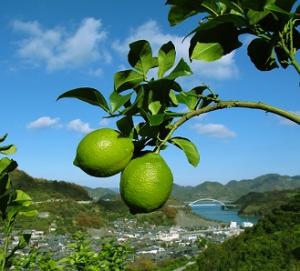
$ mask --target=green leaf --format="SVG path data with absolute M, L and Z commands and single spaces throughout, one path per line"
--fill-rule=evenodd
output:
M 167 115 L 163 114 L 158 114 L 154 115 L 148 115 L 148 119 L 150 124 L 150 126 L 157 126 L 164 122 L 165 116 Z
M 162 106 L 160 102 L 161 101 L 155 101 L 151 102 L 148 106 L 148 109 L 151 111 L 152 115 L 156 115 L 158 113 Z
M 123 71 L 122 71 L 115 73 L 114 79 L 115 89 L 117 92 L 121 92 L 125 90 L 134 88 L 142 82 L 144 81 L 144 76 L 140 73 L 137 72 L 133 70 L 125 70 Z
M 197 42 L 193 49 L 193 51 L 190 57 L 193 59 L 208 61 L 213 61 L 217 60 L 223 56 L 224 55 L 224 51 L 220 43 L 205 43 Z
M 183 137 L 172 137 L 174 138 L 170 139 L 170 142 L 179 148 L 183 150 L 190 164 L 194 166 L 195 167 L 199 164 L 200 160 L 200 156 L 196 146 L 188 139 Z
M 172 5 L 169 12 L 168 16 L 168 20 L 171 26 L 173 26 L 196 14 L 199 12 L 203 12 L 207 10 L 205 9 L 201 6 L 202 0 L 192 0 L 194 1 L 186 0 L 176 0 L 174 1 L 167 1 L 166 5 L 167 4 Z
M 31 205 L 32 204 L 32 200 L 30 196 L 28 194 L 21 190 L 16 190 L 16 196 L 13 201 L 14 202 L 19 204 L 25 207 L 27 207 Z
M 186 92 L 182 92 L 178 94 L 177 97 L 178 102 L 186 105 L 189 109 L 194 110 L 197 104 L 198 98 L 198 97 L 194 95 L 190 95 L 190 94 Z
M 122 135 L 127 137 L 130 136 L 131 133 L 134 127 L 133 121 L 131 116 L 125 116 L 116 122 L 117 126 L 120 131 Z
M 171 41 L 161 46 L 158 55 L 158 67 L 159 65 L 158 74 L 158 78 L 162 78 L 166 71 L 168 71 L 174 64 L 176 56 L 176 53 L 174 45 Z
M 148 41 L 144 40 L 139 40 L 134 42 L 129 45 L 130 49 L 128 56 L 128 61 L 132 67 L 143 73 L 144 77 L 145 77 L 149 69 L 150 69 L 157 66 L 157 59 L 152 56 L 152 50 L 150 45 Z
M 20 212 L 19 214 L 26 217 L 34 217 L 38 215 L 38 211 L 36 210 L 29 210 L 27 211 L 20 211 Z
M 288 12 L 290 12 L 293 6 L 297 1 L 298 0 L 276 0 L 276 2 L 275 2 L 277 6 L 283 9 Z
M 14 154 L 17 150 L 16 146 L 12 144 L 9 145 L 0 147 L 0 153 L 6 155 Z
M 194 59 L 208 61 L 213 61 L 218 59 L 234 50 L 238 48 L 242 45 L 238 38 L 239 33 L 233 23 L 219 23 L 214 26 L 210 26 L 207 30 L 206 28 L 198 29 L 194 36 L 192 37 L 189 50 L 190 59 Z
M 175 68 L 174 69 L 174 70 L 165 78 L 173 80 L 179 77 L 184 76 L 188 76 L 192 74 L 192 71 L 189 65 L 181 58 L 179 62 Z
M 128 101 L 130 100 L 132 93 L 128 94 L 123 96 L 117 93 L 119 92 L 113 91 L 110 97 L 111 111 L 111 113 L 113 113 L 115 112 Z
M 176 96 L 173 90 L 172 89 L 169 93 L 169 97 L 171 101 L 173 104 L 173 105 L 177 106 L 179 103 L 179 101 L 178 101 Z
M 18 167 L 17 162 L 13 160 L 6 157 L 5 157 L 0 160 L 0 175 L 2 175 L 4 173 L 8 173 L 12 171 Z
M 248 47 L 248 54 L 251 60 L 254 64 L 256 68 L 262 71 L 268 71 L 278 67 L 278 66 L 275 60 L 273 49 L 273 45 L 267 41 L 261 38 L 257 38 L 253 40 L 252 40 Z
M 110 111 L 106 101 L 103 95 L 97 90 L 93 88 L 85 87 L 81 87 L 83 88 L 79 88 L 73 89 L 64 93 L 57 98 L 57 100 L 61 99 L 62 98 L 75 98 L 88 103 L 95 106 L 99 106 L 101 108 L 105 111 L 108 112 Z
M 270 3 L 268 4 L 264 7 L 266 11 L 267 10 L 274 12 L 275 12 L 286 15 L 290 15 L 289 12 L 288 12 L 280 7 L 273 3 Z
M 0 137 L 0 143 L 5 141 L 6 137 L 7 139 L 8 134 L 6 133 L 4 136 Z
M 254 25 L 261 21 L 263 19 L 269 14 L 270 14 L 270 11 L 268 10 L 261 11 L 249 10 L 247 13 L 247 17 L 249 21 L 250 26 L 251 25 Z

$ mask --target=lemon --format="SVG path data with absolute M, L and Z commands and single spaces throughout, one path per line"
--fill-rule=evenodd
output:
M 131 138 L 122 137 L 118 131 L 108 128 L 103 128 L 94 131 L 85 136 L 80 142 L 77 148 L 76 157 L 73 163 L 75 165 L 82 169 L 83 171 L 92 176 L 99 177 L 106 177 L 114 175 L 118 173 L 124 169 L 131 159 L 133 155 L 134 147 Z
M 142 213 L 151 212 L 161 207 L 167 200 L 172 190 L 173 178 L 172 173 L 166 162 L 164 160 L 159 154 L 153 153 L 148 153 L 140 157 L 131 160 L 121 175 L 120 189 L 121 196 L 129 208 L 132 213 Z

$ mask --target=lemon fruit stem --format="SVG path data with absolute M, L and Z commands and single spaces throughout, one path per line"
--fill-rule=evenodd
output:
M 300 124 L 300 116 L 298 115 L 270 105 L 260 102 L 241 101 L 237 100 L 222 101 L 215 102 L 213 105 L 206 106 L 206 107 L 191 111 L 187 113 L 176 122 L 174 123 L 172 128 L 167 135 L 157 146 L 154 150 L 155 153 L 159 153 L 162 146 L 163 146 L 171 139 L 172 135 L 175 131 L 178 128 L 187 121 L 192 118 L 200 115 L 206 113 L 226 108 L 244 108 L 257 109 L 272 113 L 288 119 L 297 124 Z

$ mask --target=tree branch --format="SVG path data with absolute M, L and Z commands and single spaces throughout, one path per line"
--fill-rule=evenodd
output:
M 266 112 L 270 112 L 290 120 L 300 125 L 300 116 L 296 114 L 287 111 L 267 104 L 259 102 L 239 101 L 231 100 L 229 101 L 220 101 L 212 105 L 209 105 L 203 108 L 198 109 L 187 113 L 176 122 L 174 124 L 172 128 L 168 134 L 155 150 L 156 153 L 158 153 L 161 147 L 166 144 L 171 137 L 175 130 L 187 121 L 192 118 L 199 115 L 210 112 L 222 109 L 229 108 L 244 108 L 257 109 L 262 110 Z

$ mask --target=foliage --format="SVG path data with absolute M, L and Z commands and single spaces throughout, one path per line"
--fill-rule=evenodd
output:
M 237 200 L 241 197 L 251 192 L 264 192 L 276 190 L 289 190 L 300 188 L 300 176 L 284 176 L 276 174 L 267 174 L 251 179 L 246 179 L 238 181 L 234 180 L 231 181 L 226 184 L 221 184 L 217 182 L 204 182 L 196 186 L 181 186 L 174 184 L 173 187 L 172 196 L 180 200 L 185 201 L 189 201 L 196 200 L 200 198 L 212 198 L 222 200 Z
M 34 270 L 43 271 L 50 270 L 89 271 L 99 271 L 97 270 L 109 271 L 114 270 L 119 271 L 124 270 L 128 257 L 134 251 L 126 245 L 122 244 L 118 244 L 112 240 L 106 242 L 100 245 L 100 247 L 93 247 L 90 240 L 87 235 L 79 231 L 73 234 L 71 243 L 69 244 L 67 253 L 62 257 L 61 255 L 56 256 L 51 252 L 43 252 L 34 248 L 26 255 L 21 255 L 14 260 L 14 270 L 23 271 L 21 270 L 36 271 Z
M 300 75 L 300 67 L 296 59 L 296 54 L 300 47 L 300 35 L 298 28 L 300 16 L 299 14 L 300 6 L 293 8 L 297 0 L 255 0 L 251 1 L 245 0 L 240 1 L 236 0 L 231 1 L 225 0 L 216 1 L 202 0 L 193 1 L 183 0 L 168 0 L 167 3 L 171 6 L 168 18 L 171 25 L 176 25 L 190 17 L 197 14 L 201 17 L 199 24 L 189 35 L 192 35 L 190 43 L 189 54 L 190 58 L 200 60 L 212 61 L 216 60 L 238 48 L 243 44 L 238 40 L 241 35 L 247 34 L 256 37 L 248 44 L 248 55 L 258 70 L 269 71 L 279 66 L 286 68 L 291 64 Z
M 294 190 L 272 191 L 261 193 L 255 192 L 251 192 L 245 195 L 238 199 L 235 203 L 240 206 L 239 214 L 244 215 L 251 215 L 262 216 L 269 212 L 273 209 L 282 205 L 290 198 L 294 196 L 300 192 L 300 189 L 296 189 Z
M 17 162 L 4 156 L 0 161 L 0 202 L 1 228 L 3 228 L 4 236 L 3 244 L 0 247 L 0 270 L 5 270 L 11 266 L 11 262 L 15 252 L 27 246 L 32 235 L 25 233 L 20 235 L 17 245 L 12 246 L 12 233 L 16 220 L 20 216 L 35 216 L 37 212 L 29 207 L 32 203 L 31 198 L 26 193 L 21 190 L 15 189 L 12 185 L 10 177 L 10 173 L 17 168 Z M 8 145 L 4 146 L 0 146 L 0 154 L 8 155 L 12 154 L 16 151 L 16 147 L 13 145 Z M 0 144 L 7 138 L 7 134 L 0 138 Z
M 224 270 L 239 270 L 243 271 L 250 270 L 299 270 L 300 266 L 300 259 L 299 255 L 300 243 L 300 195 L 299 193 L 294 197 L 289 199 L 287 203 L 276 209 L 259 221 L 255 227 L 246 231 L 246 232 L 235 238 L 230 239 L 221 244 L 209 244 L 207 249 L 197 257 L 197 268 L 193 270 L 207 271 Z
M 31 196 L 34 201 L 42 201 L 50 199 L 62 199 L 85 200 L 91 200 L 86 190 L 82 187 L 76 184 L 63 181 L 59 181 L 55 180 L 49 181 L 45 179 L 33 178 L 23 171 L 19 170 L 15 170 L 11 175 L 12 183 L 17 189 L 21 189 L 27 192 Z

